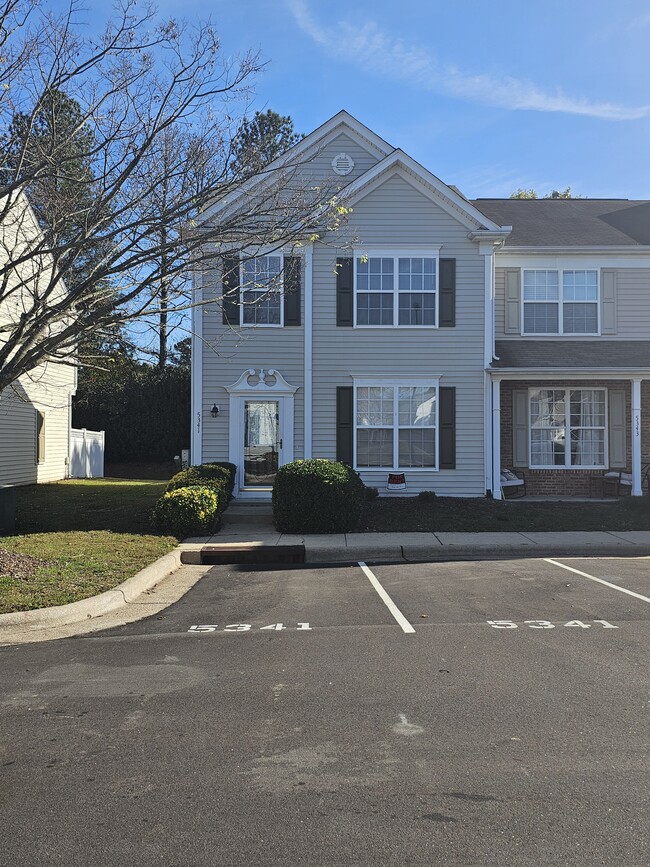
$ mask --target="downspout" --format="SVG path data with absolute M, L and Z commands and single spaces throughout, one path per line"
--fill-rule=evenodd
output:
M 305 289 L 304 298 L 305 306 L 304 315 L 305 319 L 304 330 L 304 459 L 312 458 L 312 420 L 313 398 L 313 243 L 305 249 Z
M 493 496 L 498 496 L 500 492 L 500 484 L 495 491 L 493 457 L 493 430 L 493 393 L 490 369 L 494 354 L 494 287 L 495 281 L 494 258 L 495 243 L 491 240 L 479 242 L 479 252 L 484 258 L 484 283 L 485 287 L 484 298 L 484 457 L 485 477 L 485 490 L 491 492 Z

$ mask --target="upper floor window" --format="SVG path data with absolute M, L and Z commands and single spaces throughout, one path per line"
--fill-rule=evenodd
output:
M 282 255 L 266 255 L 243 260 L 241 264 L 241 325 L 250 325 L 283 326 L 283 300 Z
M 438 264 L 437 255 L 421 256 L 372 256 L 355 256 L 355 325 L 381 327 L 435 327 L 438 322 Z
M 599 333 L 599 290 L 597 270 L 523 270 L 523 334 L 585 334 L 594 335 Z

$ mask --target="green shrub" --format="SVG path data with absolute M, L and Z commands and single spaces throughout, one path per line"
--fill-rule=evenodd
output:
M 211 478 L 213 477 L 209 474 L 213 472 L 218 473 L 219 469 L 227 471 L 227 488 L 228 498 L 232 497 L 237 469 L 235 464 L 228 462 L 210 462 L 198 466 L 197 469 L 201 468 L 203 478 Z
M 327 533 L 348 532 L 355 527 L 360 517 L 365 499 L 365 487 L 357 472 L 342 463 L 319 459 L 311 459 L 287 464 L 278 469 L 272 493 L 274 524 L 279 531 L 293 533 Z
M 436 499 L 437 495 L 435 491 L 429 490 L 423 490 L 418 493 L 417 497 L 422 501 L 428 502 Z
M 377 487 L 365 487 L 365 500 L 369 501 L 373 500 L 379 497 L 379 491 Z
M 171 533 L 181 539 L 187 536 L 195 536 L 211 533 L 215 528 L 220 511 L 219 506 L 219 495 L 215 489 L 199 485 L 194 485 L 184 488 L 178 488 L 163 494 L 156 504 L 151 517 L 155 528 L 165 533 Z
M 224 509 L 232 495 L 236 467 L 232 464 L 208 463 L 190 467 L 175 474 L 170 481 L 167 487 L 167 492 L 190 486 L 200 485 L 214 489 L 219 495 L 221 511 Z
M 152 519 L 155 527 L 160 531 L 173 534 L 180 538 L 195 535 L 203 535 L 212 533 L 215 528 L 219 513 L 219 499 L 216 489 L 196 485 L 176 489 L 165 493 L 158 501 L 152 513 Z

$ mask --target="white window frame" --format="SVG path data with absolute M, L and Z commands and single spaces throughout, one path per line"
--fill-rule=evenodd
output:
M 409 378 L 383 379 L 368 379 L 364 378 L 354 379 L 353 402 L 353 467 L 360 472 L 386 471 L 393 472 L 439 472 L 439 441 L 440 423 L 439 376 L 433 376 L 420 379 Z M 426 387 L 435 389 L 435 400 L 436 420 L 434 429 L 435 453 L 435 466 L 431 467 L 406 466 L 399 466 L 399 429 L 423 429 L 420 427 L 399 425 L 399 406 L 398 391 L 399 387 L 406 388 Z M 357 434 L 358 430 L 384 429 L 388 426 L 382 425 L 375 428 L 357 425 L 357 397 L 358 389 L 366 387 L 392 387 L 394 391 L 393 402 L 393 466 L 358 466 L 357 459 Z
M 601 336 L 601 281 L 600 268 L 594 267 L 565 267 L 561 268 L 533 267 L 521 267 L 521 276 L 520 280 L 521 290 L 520 331 L 522 336 L 541 337 L 566 336 L 579 339 L 586 337 Z M 526 301 L 524 289 L 525 272 L 536 271 L 554 272 L 558 274 L 558 301 Z M 596 295 L 596 301 L 578 302 L 569 301 L 565 302 L 564 297 L 564 273 L 569 272 L 580 272 L 595 272 L 597 280 Z M 593 332 L 564 332 L 564 303 L 575 303 L 596 304 L 597 320 L 597 330 Z M 526 304 L 558 304 L 558 332 L 527 332 L 524 328 L 525 318 L 524 313 Z
M 261 252 L 248 256 L 240 257 L 239 274 L 239 323 L 242 328 L 284 328 L 284 252 L 272 251 L 268 252 Z M 280 306 L 280 323 L 248 323 L 244 322 L 244 311 L 247 305 L 244 302 L 244 294 L 246 290 L 244 284 L 244 263 L 268 257 L 275 256 L 280 257 L 280 289 L 278 293 Z
M 573 387 L 558 387 L 550 383 L 540 387 L 532 387 L 528 389 L 527 414 L 529 465 L 529 469 L 542 470 L 595 470 L 608 468 L 609 442 L 608 443 L 609 425 L 608 406 L 609 402 L 607 388 L 598 386 L 592 387 L 587 386 Z M 605 420 L 604 427 L 604 463 L 589 465 L 571 465 L 571 430 L 581 428 L 570 428 L 570 408 L 569 397 L 571 391 L 600 391 L 604 393 Z M 546 391 L 564 391 L 565 417 L 565 463 L 561 465 L 552 464 L 550 465 L 532 464 L 532 432 L 533 428 L 531 424 L 531 399 L 533 392 Z M 603 429 L 599 426 L 588 429 Z
M 375 248 L 371 246 L 353 250 L 353 327 L 361 329 L 439 329 L 440 266 L 440 245 L 427 245 L 421 247 L 395 248 Z M 434 259 L 436 263 L 435 290 L 427 290 L 427 294 L 435 294 L 435 325 L 399 325 L 399 296 L 400 292 L 397 287 L 399 258 L 427 258 Z M 357 262 L 364 258 L 393 258 L 393 323 L 389 325 L 357 324 L 357 299 L 358 295 L 357 282 Z M 365 289 L 361 294 L 369 294 Z

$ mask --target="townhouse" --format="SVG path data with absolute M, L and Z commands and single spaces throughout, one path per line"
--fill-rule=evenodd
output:
M 528 493 L 581 495 L 589 491 L 592 476 L 613 468 L 630 471 L 632 494 L 639 495 L 650 445 L 650 202 L 591 200 L 470 200 L 346 113 L 341 111 L 280 159 L 301 167 L 306 177 L 333 180 L 351 214 L 336 230 L 307 236 L 298 247 L 224 250 L 219 266 L 197 274 L 194 288 L 192 386 L 192 462 L 227 459 L 238 466 L 235 494 L 242 499 L 269 497 L 276 467 L 293 459 L 318 457 L 347 461 L 381 494 L 431 492 L 446 496 L 502 496 L 501 469 L 510 466 L 526 473 Z M 205 219 L 219 219 L 219 205 Z

